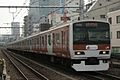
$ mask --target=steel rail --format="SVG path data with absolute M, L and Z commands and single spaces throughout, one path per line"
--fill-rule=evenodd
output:
M 120 80 L 120 77 L 110 74 L 108 74 L 101 72 L 96 72 L 94 73 L 99 74 L 107 77 L 112 78 L 115 80 Z
M 30 66 L 27 65 L 20 60 L 15 57 L 14 58 L 18 61 L 23 65 L 33 71 L 36 75 L 38 75 L 42 80 L 50 80 L 43 75 L 36 71 L 37 71 L 30 67 Z M 26 80 L 29 80 L 29 78 L 21 70 L 9 56 L 8 54 L 6 54 L 6 52 L 4 52 L 5 54 L 9 59 L 12 62 L 12 64 L 14 64 L 14 65 L 18 70 L 22 74 Z M 13 56 L 12 57 L 13 57 Z

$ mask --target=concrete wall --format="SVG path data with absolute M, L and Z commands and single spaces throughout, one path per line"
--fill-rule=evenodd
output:
M 120 53 L 120 39 L 117 38 L 117 31 L 120 31 L 120 23 L 115 22 L 118 20 L 116 20 L 116 16 L 120 16 L 120 10 L 116 10 L 118 11 L 109 12 L 108 14 L 108 18 L 111 18 L 112 20 L 112 24 L 110 24 L 110 29 L 111 27 L 110 31 L 111 29 L 111 39 L 112 37 L 111 41 L 112 47 L 114 52 L 116 53 Z
M 107 20 L 107 14 L 111 8 L 113 8 L 119 5 L 120 5 L 120 0 L 98 0 L 90 7 L 92 8 L 89 8 L 88 12 L 87 10 L 87 17 L 88 15 L 87 19 L 92 19 L 95 18 L 93 19 L 103 20 Z M 105 17 L 104 18 L 100 16 L 105 15 Z

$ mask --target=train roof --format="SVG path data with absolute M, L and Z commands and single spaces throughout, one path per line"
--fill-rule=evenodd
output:
M 28 39 L 32 37 L 37 36 L 41 34 L 44 34 L 53 30 L 57 29 L 70 25 L 70 23 L 64 23 L 56 26 L 54 26 L 49 29 L 45 31 L 40 32 L 29 36 L 27 37 L 25 37 L 21 39 L 8 43 L 9 44 L 15 43 L 21 41 L 26 40 L 24 39 Z M 58 27 L 57 28 L 57 26 L 58 26 Z
M 109 23 L 107 21 L 99 20 L 83 20 L 79 21 L 75 22 L 77 21 L 74 22 L 70 22 L 64 23 L 54 26 L 49 29 L 45 31 L 40 32 L 29 36 L 15 41 L 8 43 L 9 44 L 15 43 L 21 41 L 26 40 L 24 39 L 28 39 L 32 37 L 37 36 L 41 34 L 44 34 L 53 30 L 61 28 L 69 25 L 72 24 L 79 22 L 83 22 L 92 21 L 90 22 L 94 21 L 98 22 L 102 22 Z
M 86 19 L 88 20 L 83 20 L 79 21 L 75 22 L 77 21 L 73 22 L 73 23 L 82 22 L 88 22 L 88 21 L 92 22 L 97 21 L 95 22 L 100 22 L 109 23 L 109 22 L 104 20 L 100 20 L 90 19 Z

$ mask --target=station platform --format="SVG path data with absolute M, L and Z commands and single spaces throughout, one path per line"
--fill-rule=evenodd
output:
M 3 56 L 3 52 L 2 54 L 1 50 L 0 48 L 0 80 L 10 80 L 10 76 L 7 74 L 6 67 L 6 62 Z

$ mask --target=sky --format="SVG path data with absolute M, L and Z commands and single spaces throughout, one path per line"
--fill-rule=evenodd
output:
M 23 23 L 23 19 L 26 14 L 27 16 L 28 10 L 27 9 L 23 9 L 19 8 L 15 9 L 16 8 L 0 8 L 0 27 L 10 27 L 11 25 L 12 20 L 13 22 L 13 14 L 12 14 L 14 11 L 14 16 L 16 16 L 14 20 L 15 22 L 20 21 L 18 22 Z M 28 6 L 29 4 L 29 0 L 0 0 L 0 6 L 23 6 L 23 5 Z M 6 28 L 0 28 L 0 35 L 3 34 L 10 34 L 10 32 L 11 34 L 10 29 Z M 26 2 L 26 5 L 25 4 Z
M 28 9 L 24 9 L 16 8 L 18 9 L 12 8 L 0 8 L 0 27 L 10 27 L 11 25 L 12 20 L 13 22 L 13 12 L 15 17 L 16 16 L 14 20 L 14 22 L 20 22 L 21 23 L 20 27 L 22 27 L 23 23 L 22 25 L 23 21 L 24 15 L 25 17 L 28 13 Z M 29 0 L 0 0 L 0 6 L 24 6 L 22 5 L 27 6 L 29 5 Z M 0 35 L 5 34 L 11 34 L 10 29 L 8 28 L 0 28 Z M 84 0 L 86 4 L 88 1 L 88 0 Z

